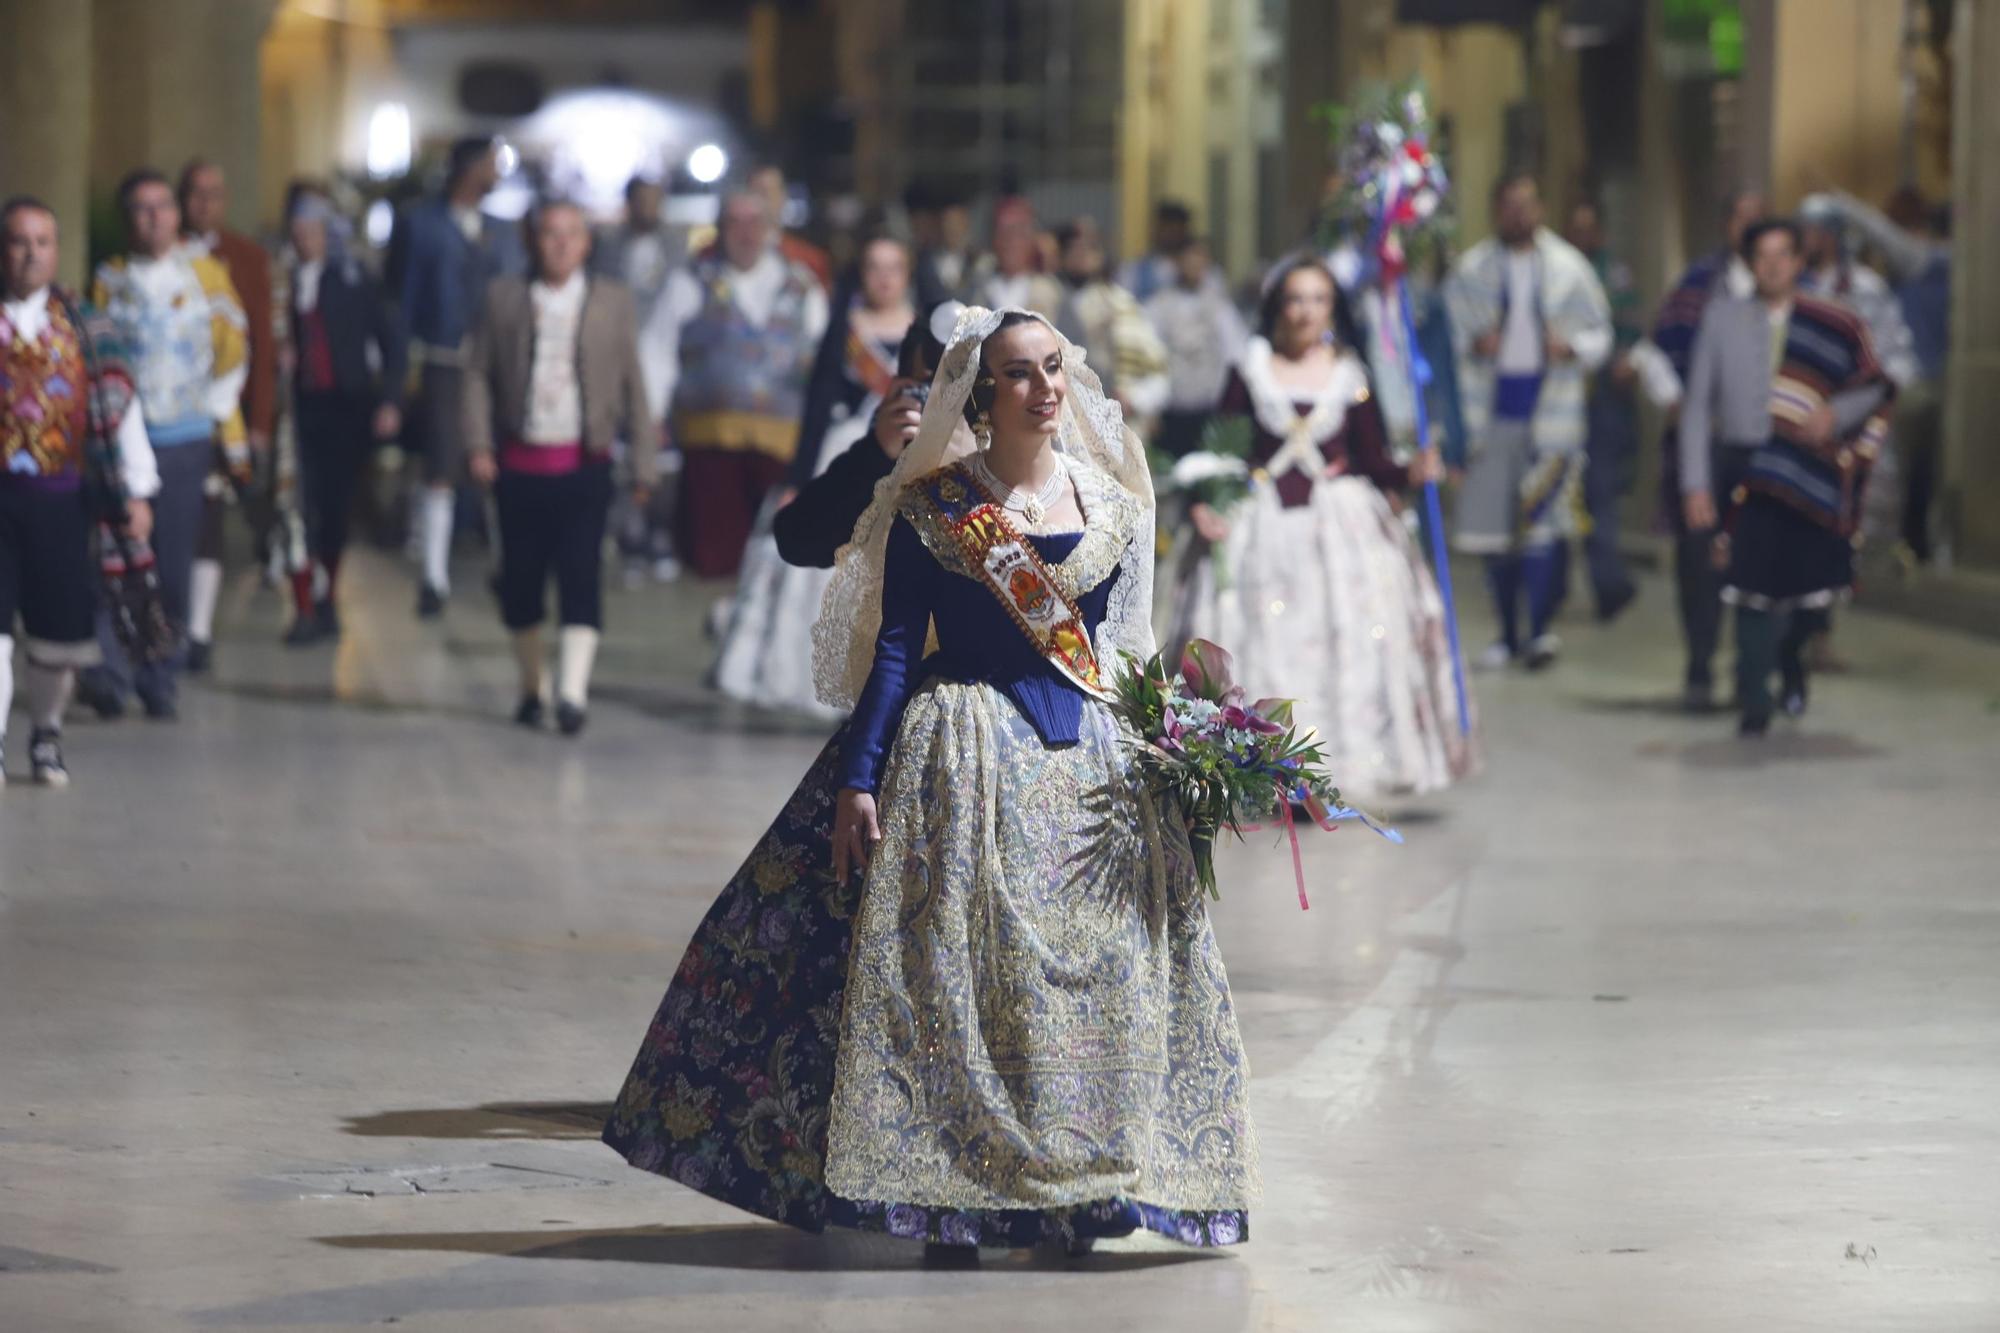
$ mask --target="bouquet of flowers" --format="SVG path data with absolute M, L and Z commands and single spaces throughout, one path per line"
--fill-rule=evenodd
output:
M 1140 775 L 1156 796 L 1171 798 L 1187 820 L 1198 882 L 1211 897 L 1219 897 L 1213 863 L 1214 845 L 1224 829 L 1239 835 L 1257 829 L 1274 816 L 1291 828 L 1293 805 L 1303 806 L 1316 824 L 1329 829 L 1343 819 L 1358 819 L 1396 843 L 1402 838 L 1344 804 L 1325 766 L 1320 746 L 1294 723 L 1290 700 L 1264 699 L 1251 702 L 1233 680 L 1230 654 L 1209 641 L 1196 639 L 1187 646 L 1177 677 L 1170 676 L 1160 654 L 1143 663 L 1130 656 L 1112 681 L 1112 708 L 1141 739 Z M 1307 906 L 1295 834 L 1294 863 L 1299 874 L 1301 907 Z
M 1197 450 L 1173 461 L 1166 474 L 1164 489 L 1180 497 L 1187 505 L 1204 504 L 1224 513 L 1247 496 L 1249 487 L 1248 457 L 1251 443 L 1251 428 L 1248 418 L 1234 415 L 1213 417 L 1205 425 Z
M 1189 453 L 1175 461 L 1168 475 L 1168 487 L 1190 505 L 1200 503 L 1225 513 L 1248 495 L 1249 471 L 1243 460 L 1207 451 Z
M 1323 222 L 1332 234 L 1366 242 L 1368 257 L 1381 263 L 1387 277 L 1400 277 L 1408 249 L 1427 250 L 1447 240 L 1453 227 L 1450 184 L 1440 153 L 1434 148 L 1428 107 L 1421 83 L 1413 81 L 1401 86 L 1368 88 L 1353 104 L 1319 106 L 1314 113 L 1328 124 L 1337 165 L 1338 181 Z

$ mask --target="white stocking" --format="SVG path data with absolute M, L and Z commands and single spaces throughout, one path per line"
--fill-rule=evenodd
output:
M 194 642 L 209 643 L 213 638 L 213 628 L 223 577 L 222 566 L 218 560 L 197 558 L 193 563 L 189 588 L 188 636 Z
M 560 630 L 557 693 L 560 700 L 580 709 L 587 705 L 589 683 L 601 632 L 594 628 L 580 625 L 565 625 Z
M 11 708 L 14 691 L 14 674 L 13 659 L 14 641 L 12 635 L 0 633 L 0 743 L 4 743 L 6 727 Z
M 453 531 L 455 496 L 449 488 L 428 488 L 423 492 L 421 516 L 423 539 L 423 575 L 425 583 L 442 594 L 449 592 L 449 561 Z

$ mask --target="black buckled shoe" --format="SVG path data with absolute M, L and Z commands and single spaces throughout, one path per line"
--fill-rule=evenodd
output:
M 70 776 L 63 759 L 60 742 L 61 732 L 47 728 L 36 728 L 32 734 L 29 750 L 32 780 L 38 785 L 59 789 L 69 786 Z
M 977 1268 L 980 1263 L 978 1246 L 928 1242 L 924 1245 L 923 1266 L 930 1269 L 961 1270 Z

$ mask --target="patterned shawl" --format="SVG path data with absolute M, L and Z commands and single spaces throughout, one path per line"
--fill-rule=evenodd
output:
M 1846 537 L 1857 531 L 1867 475 L 1885 440 L 1895 383 L 1878 360 L 1865 325 L 1856 313 L 1834 302 L 1799 295 L 1795 301 L 1771 398 L 1772 438 L 1754 454 L 1744 489 L 1772 497 Z M 1818 444 L 1808 439 L 1803 427 L 1807 418 L 1838 396 L 1872 388 L 1881 390 L 1881 400 L 1857 428 Z
M 1476 451 L 1489 424 L 1496 390 L 1494 362 L 1473 356 L 1472 345 L 1480 335 L 1501 325 L 1505 311 L 1507 283 L 1507 248 L 1491 237 L 1462 255 L 1445 288 L 1455 338 L 1462 411 L 1469 440 Z M 1583 254 L 1545 228 L 1536 232 L 1535 249 L 1541 272 L 1540 308 L 1543 321 L 1553 335 L 1580 348 L 1585 340 L 1599 338 L 1607 354 L 1610 346 L 1611 318 L 1608 300 L 1592 266 Z M 1586 431 L 1586 392 L 1593 365 L 1572 360 L 1546 367 L 1531 426 L 1534 445 L 1542 452 L 1578 452 L 1583 448 Z
M 112 497 L 122 497 L 122 466 L 115 443 L 125 413 L 134 406 L 136 390 L 123 339 L 115 323 L 101 311 L 84 304 L 63 288 L 50 288 L 51 311 L 78 329 L 89 381 L 86 401 L 88 426 L 83 453 L 85 476 L 93 494 L 108 503 Z

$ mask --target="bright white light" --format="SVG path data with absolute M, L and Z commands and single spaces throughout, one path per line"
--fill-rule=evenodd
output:
M 728 155 L 719 145 L 708 143 L 696 148 L 690 155 L 687 161 L 688 172 L 698 183 L 713 184 L 726 174 L 728 167 Z
M 412 127 L 408 106 L 399 102 L 386 102 L 375 107 L 370 116 L 367 135 L 366 166 L 371 178 L 384 179 L 401 175 L 409 170 L 412 159 Z
M 496 148 L 495 155 L 496 170 L 499 178 L 503 180 L 513 175 L 520 165 L 520 154 L 513 144 L 501 139 Z
M 519 173 L 524 182 L 531 173 L 540 191 L 579 203 L 601 220 L 620 216 L 625 188 L 635 176 L 664 181 L 675 174 L 694 148 L 705 144 L 717 179 L 727 169 L 726 128 L 711 112 L 631 89 L 595 88 L 562 92 L 525 120 L 508 127 L 507 134 L 534 170 Z
M 364 220 L 365 235 L 370 245 L 376 248 L 384 247 L 389 243 L 394 226 L 395 216 L 393 205 L 387 199 L 378 199 L 368 207 Z

